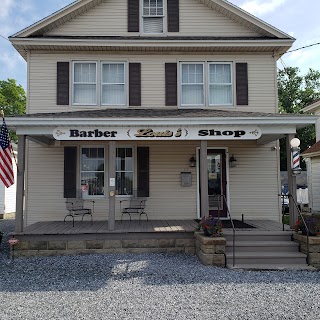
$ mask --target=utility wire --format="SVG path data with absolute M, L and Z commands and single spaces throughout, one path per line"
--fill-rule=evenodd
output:
M 10 42 L 9 39 L 4 36 L 3 37 L 0 33 L 0 37 Z
M 320 43 L 316 43 L 306 46 L 301 47 L 293 50 L 288 51 L 285 53 L 283 54 L 289 53 L 303 49 L 314 46 L 319 45 L 320 45 Z

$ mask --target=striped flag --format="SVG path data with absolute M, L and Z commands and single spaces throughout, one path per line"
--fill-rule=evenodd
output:
M 13 171 L 12 154 L 12 150 L 11 143 L 10 143 L 8 130 L 5 122 L 3 118 L 3 123 L 1 128 L 0 137 L 0 178 L 4 184 L 7 188 L 14 184 L 14 175 Z

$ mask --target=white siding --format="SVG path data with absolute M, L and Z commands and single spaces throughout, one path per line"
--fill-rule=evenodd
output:
M 0 181 L 0 214 L 4 214 L 5 212 L 4 213 L 5 205 L 5 188 L 6 188 L 4 184 Z
M 13 166 L 15 181 L 15 183 L 11 186 L 5 190 L 5 213 L 15 213 L 16 209 L 16 191 L 17 173 L 17 168 L 14 158 L 13 161 Z
M 320 171 L 320 158 L 318 155 L 317 157 L 313 157 L 310 159 L 311 163 L 311 177 L 310 175 L 311 180 L 312 198 L 311 208 L 316 211 L 320 211 L 320 179 L 319 175 Z
M 82 15 L 77 17 L 47 33 L 47 35 L 82 36 L 122 36 L 135 35 L 136 33 L 127 33 L 127 0 L 108 0 Z M 209 8 L 205 5 L 195 0 L 184 0 L 180 2 L 179 14 L 180 14 L 180 33 L 169 33 L 169 35 L 190 36 L 258 36 L 260 35 Z
M 195 55 L 189 54 L 152 55 L 134 54 L 111 54 L 91 52 L 89 53 L 68 53 L 54 52 L 50 53 L 42 52 L 32 52 L 30 59 L 30 78 L 29 113 L 68 111 L 95 108 L 98 106 L 90 107 L 80 107 L 56 106 L 56 75 L 57 61 L 65 61 L 80 60 L 141 62 L 142 94 L 142 108 L 163 108 L 165 104 L 165 62 L 193 61 L 228 61 L 233 62 L 235 68 L 235 62 L 248 62 L 249 89 L 249 106 L 236 106 L 237 110 L 250 111 L 271 112 L 276 112 L 276 100 L 275 75 L 276 71 L 274 58 L 270 55 L 237 55 L 217 54 L 203 55 L 199 54 Z
M 189 158 L 196 153 L 196 149 L 201 144 L 196 141 L 177 142 L 145 142 L 140 145 L 150 146 L 150 196 L 147 201 L 146 210 L 150 219 L 193 219 L 197 217 L 197 168 L 189 168 Z M 218 143 L 209 142 L 209 147 L 229 147 L 229 153 L 234 154 L 237 159 L 237 167 L 229 169 L 229 182 L 231 211 L 233 218 L 240 218 L 243 213 L 245 218 L 266 219 L 279 220 L 278 187 L 277 152 L 271 150 L 271 144 L 257 147 L 254 142 L 232 143 L 222 141 Z M 27 224 L 29 225 L 38 221 L 63 220 L 66 213 L 65 200 L 63 196 L 63 148 L 45 148 L 31 142 L 28 145 L 28 158 L 27 167 L 28 171 L 27 184 Z M 96 199 L 94 220 L 104 220 L 108 218 L 108 202 L 106 198 Z M 180 174 L 184 171 L 192 171 L 192 187 L 180 187 Z M 117 197 L 116 206 L 116 219 L 120 219 L 119 201 L 121 197 Z

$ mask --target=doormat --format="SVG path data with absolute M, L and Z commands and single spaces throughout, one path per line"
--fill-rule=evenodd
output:
M 238 229 L 255 228 L 257 228 L 253 226 L 240 220 L 233 220 L 234 227 Z M 221 220 L 223 227 L 224 228 L 226 229 L 231 228 L 232 230 L 232 225 L 230 220 Z M 200 222 L 200 219 L 195 219 L 195 220 L 197 223 Z

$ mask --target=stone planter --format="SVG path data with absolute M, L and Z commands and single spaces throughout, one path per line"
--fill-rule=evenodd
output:
M 226 239 L 222 237 L 210 237 L 206 236 L 201 232 L 195 232 L 196 246 L 196 254 L 200 261 L 205 265 L 219 266 L 224 267 L 225 265 L 225 249 Z
M 309 236 L 309 264 L 314 267 L 319 268 L 320 268 L 320 236 Z M 299 243 L 300 251 L 306 254 L 307 254 L 307 236 L 299 233 L 294 233 L 293 236 L 294 241 Z

